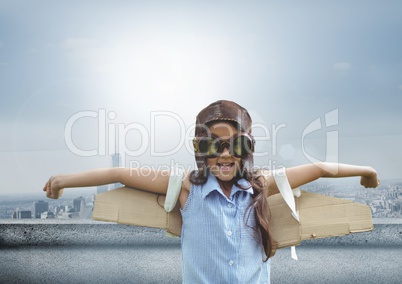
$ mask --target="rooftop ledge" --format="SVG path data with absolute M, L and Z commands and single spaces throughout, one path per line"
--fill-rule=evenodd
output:
M 107 222 L 96 221 L 89 219 L 59 220 L 61 219 L 32 219 L 30 220 L 0 219 L 0 247 L 15 246 L 38 246 L 93 245 L 180 245 L 180 238 L 167 236 L 163 229 L 159 229 L 143 227 L 138 227 Z M 373 219 L 374 230 L 370 232 L 356 233 L 338 237 L 333 237 L 308 241 L 303 241 L 301 245 L 365 245 L 367 246 L 402 245 L 402 219 L 391 218 L 387 219 Z
M 92 219 L 15 219 L 9 218 L 11 219 L 0 219 L 0 225 L 11 224 L 100 224 L 98 225 L 105 224 L 109 224 L 121 225 L 114 222 L 97 221 Z M 402 218 L 373 218 L 372 220 L 374 225 L 395 224 L 402 225 Z

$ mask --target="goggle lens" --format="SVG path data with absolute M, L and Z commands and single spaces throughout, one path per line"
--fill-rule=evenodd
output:
M 198 142 L 198 152 L 203 154 L 207 156 L 213 156 L 217 154 L 219 150 L 219 141 L 211 137 L 202 137 Z
M 243 156 L 247 155 L 251 152 L 252 148 L 252 142 L 250 138 L 246 136 L 239 136 L 233 140 L 232 147 L 233 154 L 236 156 Z
M 223 152 L 225 148 L 228 148 L 231 154 L 237 157 L 245 157 L 253 151 L 253 142 L 252 138 L 248 135 L 244 134 L 240 134 L 233 137 L 227 140 L 222 140 L 218 138 L 214 137 L 199 137 L 194 139 L 194 144 L 195 152 L 199 155 L 210 157 L 214 157 L 218 156 Z

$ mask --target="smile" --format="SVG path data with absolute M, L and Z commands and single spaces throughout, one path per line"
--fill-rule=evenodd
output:
M 222 169 L 229 169 L 233 167 L 234 165 L 234 163 L 217 163 L 218 167 Z

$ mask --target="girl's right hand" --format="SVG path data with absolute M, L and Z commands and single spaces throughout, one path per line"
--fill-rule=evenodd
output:
M 63 188 L 60 188 L 59 185 L 59 178 L 54 176 L 51 176 L 45 185 L 43 189 L 44 192 L 46 192 L 46 196 L 49 198 L 53 199 L 57 199 L 61 196 L 63 192 Z
M 361 176 L 360 184 L 366 188 L 375 188 L 379 186 L 380 185 L 380 181 L 378 177 L 377 173 L 373 168 L 369 167 L 370 174 L 369 172 L 369 174 L 365 176 Z

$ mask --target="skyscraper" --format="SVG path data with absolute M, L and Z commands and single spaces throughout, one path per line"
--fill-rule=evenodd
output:
M 78 197 L 73 200 L 73 207 L 75 210 L 75 212 L 80 212 L 82 207 L 86 206 L 85 205 L 85 199 L 82 197 Z
M 115 168 L 121 167 L 121 160 L 120 155 L 119 153 L 116 153 L 112 154 L 112 166 Z M 111 185 L 111 189 L 113 189 L 118 188 L 124 186 L 120 183 L 113 183 L 115 184 Z
M 40 201 L 36 201 L 38 202 L 34 202 L 33 207 L 33 218 L 40 219 L 41 217 L 41 213 L 45 212 L 49 210 L 49 206 L 48 202 Z
M 115 167 L 121 167 L 121 162 L 120 155 L 119 153 L 116 153 L 112 154 L 112 166 Z

